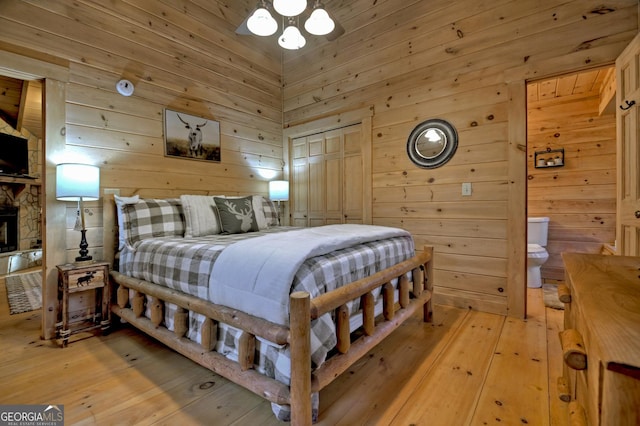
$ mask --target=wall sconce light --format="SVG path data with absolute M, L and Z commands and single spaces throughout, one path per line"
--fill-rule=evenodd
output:
M 281 207 L 280 205 L 281 201 L 287 201 L 289 197 L 289 182 L 284 180 L 275 180 L 269 182 L 269 199 L 277 202 L 278 208 L 278 220 L 279 226 L 281 223 L 280 217 L 281 213 Z
M 99 199 L 99 170 L 98 166 L 70 163 L 58 164 L 56 170 L 56 199 L 62 201 L 78 201 L 78 215 L 75 230 L 81 230 L 81 238 L 79 256 L 74 260 L 80 264 L 93 262 L 92 257 L 88 255 L 88 244 L 86 238 L 86 231 L 83 201 L 95 201 Z

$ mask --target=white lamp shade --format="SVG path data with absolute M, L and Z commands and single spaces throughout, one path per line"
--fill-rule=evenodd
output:
M 247 25 L 248 29 L 254 34 L 260 36 L 269 36 L 273 34 L 277 31 L 278 25 L 275 19 L 271 15 L 267 9 L 263 7 L 261 7 L 256 10 L 248 20 Z
M 296 16 L 302 13 L 306 9 L 307 5 L 307 0 L 274 0 L 273 5 L 274 9 L 280 14 L 287 17 Z
M 305 28 L 308 33 L 315 35 L 325 35 L 330 33 L 334 30 L 335 26 L 334 22 L 329 16 L 325 9 L 321 7 L 317 7 L 312 13 L 305 23 Z
M 273 201 L 287 201 L 289 196 L 289 182 L 282 180 L 269 181 L 269 199 Z
M 97 166 L 71 163 L 58 164 L 56 170 L 56 199 L 63 201 L 77 201 L 81 198 L 86 201 L 94 201 L 99 199 L 99 169 Z
M 279 37 L 278 42 L 280 46 L 286 49 L 292 50 L 296 50 L 302 48 L 306 43 L 306 39 L 302 35 L 299 30 L 295 25 L 291 25 L 286 27 L 281 36 Z

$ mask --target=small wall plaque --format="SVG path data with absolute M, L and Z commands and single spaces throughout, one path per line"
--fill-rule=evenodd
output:
M 535 168 L 539 168 L 560 167 L 564 166 L 564 148 L 556 149 L 552 149 L 548 148 L 543 151 L 535 151 L 534 162 Z

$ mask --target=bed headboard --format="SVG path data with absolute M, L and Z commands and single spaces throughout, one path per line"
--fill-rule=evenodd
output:
M 185 191 L 178 190 L 156 189 L 131 189 L 105 188 L 103 191 L 103 259 L 114 266 L 119 245 L 118 240 L 118 226 L 117 209 L 114 196 L 116 195 L 129 197 L 137 195 L 142 199 L 148 198 L 162 199 L 179 198 Z M 188 193 L 195 195 L 209 196 L 220 194 L 220 191 L 199 191 L 188 191 Z M 250 194 L 231 193 L 227 193 L 226 196 L 244 196 Z M 275 207 L 269 211 L 274 212 Z
M 114 192 L 107 192 L 106 189 L 103 198 L 103 257 L 105 261 L 109 262 L 112 267 L 114 264 L 116 249 L 118 228 L 116 214 L 116 208 L 114 196 Z

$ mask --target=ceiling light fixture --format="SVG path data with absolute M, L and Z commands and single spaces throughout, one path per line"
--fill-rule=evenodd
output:
M 307 0 L 273 0 L 273 6 L 276 11 L 280 14 L 287 17 L 291 17 L 296 16 L 300 14 L 306 9 L 307 5 Z
M 317 1 L 312 12 L 310 17 L 306 21 L 304 26 L 307 32 L 314 35 L 324 35 L 328 34 L 334 30 L 335 26 L 334 21 L 330 18 L 323 5 L 318 1 Z
M 273 4 L 268 0 L 259 0 L 256 8 L 246 22 L 246 27 L 252 34 L 260 36 L 271 36 L 278 30 L 278 23 L 271 13 L 276 12 L 283 17 L 283 31 L 278 40 L 279 45 L 285 49 L 296 50 L 305 46 L 306 40 L 299 28 L 299 17 L 307 8 L 307 0 L 273 0 Z M 329 15 L 320 0 L 314 0 L 313 10 L 303 26 L 310 35 L 328 35 L 336 28 L 336 24 Z
M 259 6 L 247 21 L 247 26 L 251 32 L 259 36 L 269 36 L 273 34 L 277 31 L 278 27 L 277 21 L 271 15 L 264 0 L 259 5 Z
M 302 48 L 306 44 L 306 40 L 298 28 L 296 24 L 295 19 L 290 17 L 288 20 L 288 26 L 284 30 L 282 34 L 278 39 L 278 42 L 280 46 L 286 49 L 292 50 L 296 50 Z

